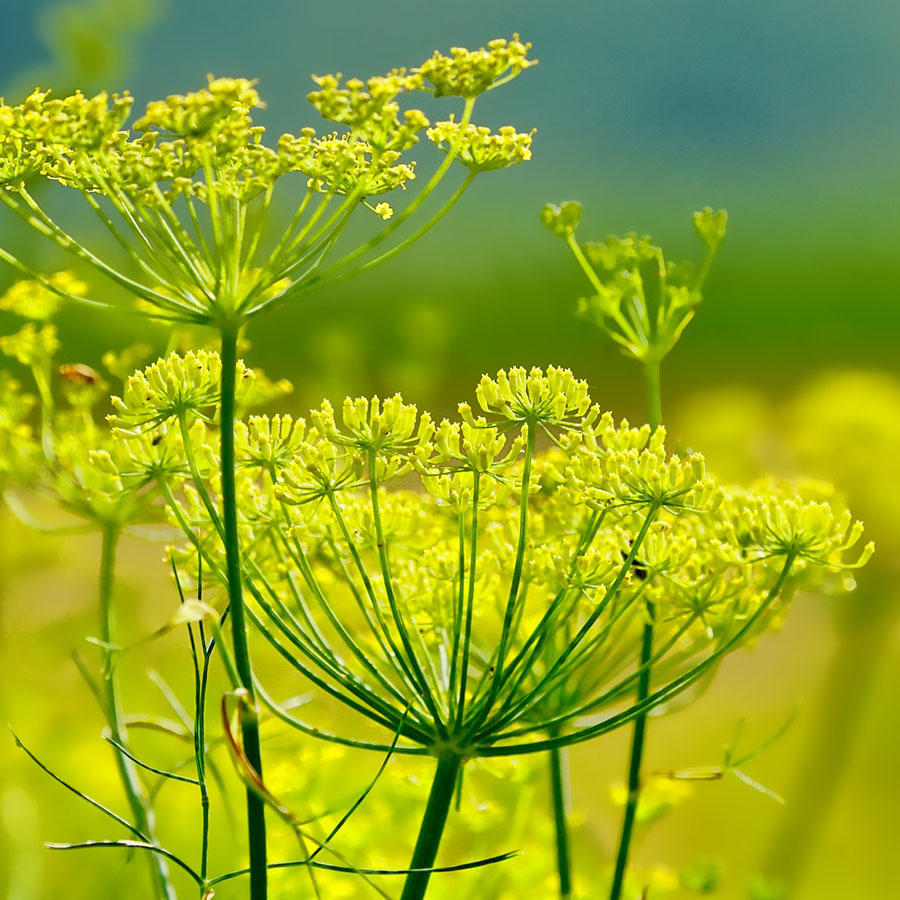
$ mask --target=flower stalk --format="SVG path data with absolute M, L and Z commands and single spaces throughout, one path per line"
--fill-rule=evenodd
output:
M 457 753 L 447 753 L 438 757 L 437 765 L 409 869 L 429 869 L 433 867 L 453 799 L 457 780 L 461 772 L 462 760 Z M 400 900 L 422 900 L 425 896 L 431 874 L 427 871 L 413 871 L 406 878 Z
M 124 723 L 117 668 L 113 605 L 116 559 L 120 532 L 118 524 L 110 523 L 102 531 L 99 583 L 100 633 L 103 649 L 102 681 L 105 703 L 105 715 L 110 738 L 117 744 L 127 750 L 128 746 L 127 730 Z M 154 817 L 135 765 L 129 757 L 114 746 L 116 766 L 136 828 L 152 840 L 155 828 Z M 148 854 L 147 859 L 151 873 L 154 895 L 162 900 L 176 900 L 166 859 L 158 854 Z
M 643 711 L 635 718 L 629 755 L 627 786 L 627 795 L 609 900 L 620 900 L 622 893 L 641 788 L 641 770 L 646 734 L 647 711 Z M 651 670 L 650 666 L 653 644 L 653 624 L 648 622 L 643 629 L 640 659 L 640 673 L 636 701 L 639 706 L 645 704 L 649 695 Z
M 641 789 L 641 768 L 647 729 L 647 711 L 635 717 L 629 755 L 626 799 L 609 900 L 620 900 L 623 888 Z M 639 707 L 645 703 L 650 691 L 654 630 L 654 609 L 652 603 L 647 603 L 647 621 L 643 626 L 639 664 L 639 676 L 636 702 Z M 653 355 L 648 355 L 644 361 L 644 371 L 647 390 L 648 418 L 651 432 L 655 432 L 662 423 L 660 372 L 660 360 Z
M 220 474 L 222 486 L 222 514 L 224 530 L 224 546 L 228 594 L 235 665 L 247 702 L 242 704 L 240 722 L 245 754 L 249 763 L 261 779 L 263 773 L 257 708 L 244 605 L 241 554 L 237 520 L 238 515 L 235 480 L 235 415 L 238 330 L 226 327 L 221 330 L 222 349 L 220 420 Z M 250 900 L 265 900 L 267 893 L 267 859 L 265 803 L 260 795 L 248 787 L 246 795 L 250 862 Z
M 553 747 L 548 753 L 550 761 L 550 778 L 556 849 L 556 860 L 560 899 L 567 900 L 572 896 L 572 870 L 568 821 L 569 817 L 569 769 L 567 748 Z

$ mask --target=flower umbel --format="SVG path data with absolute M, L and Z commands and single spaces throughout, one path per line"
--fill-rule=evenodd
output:
M 531 136 L 509 127 L 494 135 L 469 123 L 476 95 L 514 77 L 529 65 L 527 46 L 516 40 L 491 42 L 485 51 L 454 50 L 452 58 L 437 54 L 416 70 L 395 69 L 382 76 L 343 81 L 339 75 L 318 76 L 309 100 L 317 112 L 343 129 L 318 136 L 311 127 L 267 145 L 264 128 L 253 123 L 253 111 L 264 106 L 252 79 L 211 77 L 203 89 L 149 103 L 143 115 L 126 127 L 133 100 L 129 94 L 57 97 L 37 89 L 22 104 L 0 106 L 0 199 L 11 211 L 81 263 L 92 267 L 138 301 L 137 310 L 161 318 L 234 330 L 263 311 L 319 285 L 395 255 L 436 224 L 469 186 L 468 180 L 441 207 L 404 238 L 379 255 L 373 252 L 410 218 L 434 191 L 457 157 L 475 174 L 529 159 Z M 397 204 L 367 199 L 406 188 L 416 175 L 416 162 L 406 157 L 429 122 L 420 109 L 403 107 L 410 93 L 428 89 L 466 99 L 458 126 L 452 119 L 436 127 L 433 138 L 447 153 L 423 188 L 395 215 Z M 41 176 L 77 192 L 128 257 L 122 262 L 98 255 L 53 219 L 30 192 L 26 182 Z M 351 218 L 359 208 L 373 210 L 387 224 L 339 257 L 331 258 Z M 0 257 L 58 298 L 104 306 L 109 302 L 86 299 L 71 285 L 42 277 L 17 257 L 2 249 Z M 285 223 L 273 223 L 276 190 L 296 212 Z M 306 176 L 305 189 L 296 172 Z

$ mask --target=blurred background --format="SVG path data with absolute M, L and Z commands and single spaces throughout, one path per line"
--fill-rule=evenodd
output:
M 454 211 L 414 248 L 385 266 L 283 309 L 251 330 L 247 361 L 296 384 L 287 406 L 298 413 L 323 398 L 397 391 L 440 415 L 469 397 L 480 375 L 508 365 L 565 365 L 589 381 L 594 399 L 617 414 L 642 419 L 641 373 L 573 312 L 584 278 L 564 248 L 537 221 L 542 203 L 574 198 L 585 203 L 581 240 L 632 230 L 651 234 L 673 260 L 700 256 L 689 215 L 704 204 L 729 209 L 729 232 L 707 284 L 703 306 L 663 369 L 664 415 L 677 443 L 700 449 L 723 479 L 803 474 L 835 481 L 879 547 L 853 594 L 839 598 L 799 597 L 783 631 L 727 661 L 711 689 L 688 708 L 653 722 L 648 746 L 649 770 L 715 765 L 740 718 L 749 744 L 760 743 L 796 710 L 793 727 L 749 766 L 752 776 L 787 799 L 783 806 L 733 779 L 698 784 L 664 819 L 640 833 L 635 865 L 674 872 L 721 862 L 718 897 L 776 898 L 767 885 L 778 877 L 798 900 L 890 896 L 898 832 L 900 729 L 897 717 L 900 506 L 895 470 L 900 454 L 900 204 L 900 65 L 900 6 L 891 0 L 722 3 L 706 0 L 544 3 L 532 0 L 424 4 L 403 0 L 339 4 L 228 0 L 4 0 L 0 21 L 0 90 L 14 103 L 35 87 L 132 90 L 139 108 L 148 100 L 201 87 L 207 74 L 255 77 L 268 107 L 257 119 L 274 133 L 320 123 L 305 101 L 311 72 L 364 76 L 423 61 L 436 47 L 473 46 L 517 32 L 533 43 L 540 65 L 479 104 L 476 117 L 483 124 L 537 128 L 532 163 L 481 178 Z M 101 719 L 69 658 L 92 626 L 93 543 L 36 538 L 4 516 L 0 524 L 0 716 L 63 769 L 116 804 L 111 759 L 97 740 Z M 51 856 L 41 841 L 93 838 L 106 827 L 0 741 L 0 895 L 17 900 L 108 896 L 142 897 L 123 859 L 97 854 Z M 625 736 L 614 736 L 572 752 L 576 837 L 584 897 L 614 844 L 617 817 L 609 786 L 625 775 Z M 59 318 L 66 355 L 87 365 L 138 336 L 164 346 L 166 338 L 127 321 L 70 310 Z M 133 604 L 135 636 L 156 627 L 168 590 L 156 547 L 131 546 L 120 600 Z M 3 216 L 0 241 L 49 272 L 66 264 Z M 485 841 L 489 852 L 507 849 L 502 815 Z M 157 702 L 144 680 L 135 664 L 135 704 Z M 166 639 L 160 664 L 177 667 L 184 647 Z M 680 886 L 659 875 L 659 896 L 697 896 Z M 335 766 L 304 748 L 312 768 Z M 14 278 L 2 269 L 0 291 Z

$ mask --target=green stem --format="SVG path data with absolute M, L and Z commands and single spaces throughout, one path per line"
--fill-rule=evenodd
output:
M 566 748 L 553 747 L 549 752 L 552 801 L 556 839 L 556 855 L 560 897 L 564 900 L 568 900 L 572 895 L 571 861 L 569 844 L 568 821 L 569 789 L 568 756 Z
M 647 392 L 648 414 L 648 421 L 652 431 L 656 431 L 660 426 L 662 422 L 661 394 L 660 383 L 660 359 L 651 357 L 644 360 L 645 380 Z
M 362 272 L 387 260 L 398 254 L 417 241 L 426 234 L 445 217 L 469 187 L 476 176 L 477 172 L 470 171 L 462 183 L 435 215 L 418 230 L 403 241 L 379 256 L 361 265 L 355 272 Z
M 620 900 L 622 893 L 629 852 L 640 792 L 640 774 L 645 738 L 647 713 L 644 712 L 635 717 L 628 771 L 627 798 L 610 896 L 610 900 Z M 652 655 L 653 627 L 651 623 L 646 623 L 643 630 L 640 664 L 643 668 L 638 682 L 637 701 L 638 705 L 646 701 L 649 695 L 650 681 L 650 668 L 648 664 Z
M 617 900 L 621 897 L 641 785 L 640 772 L 646 734 L 647 712 L 642 712 L 635 718 L 630 755 L 628 773 L 627 797 L 610 896 L 610 900 Z M 660 426 L 662 419 L 660 379 L 660 359 L 652 354 L 644 362 L 649 424 L 654 433 Z M 649 618 L 643 629 L 637 696 L 638 707 L 647 700 L 650 690 L 651 660 L 653 653 L 653 605 L 647 603 Z
M 32 373 L 40 400 L 41 424 L 41 441 L 42 449 L 46 459 L 52 463 L 55 459 L 55 453 L 53 432 L 54 406 L 48 362 L 42 365 L 32 366 Z
M 250 764 L 261 777 L 262 769 L 259 727 L 242 592 L 241 560 L 237 521 L 235 438 L 235 390 L 238 329 L 224 326 L 221 331 L 222 351 L 220 434 L 221 453 L 220 462 L 227 583 L 235 663 L 237 674 L 249 702 L 242 705 L 241 726 L 245 754 Z M 248 787 L 247 792 L 248 837 L 250 869 L 250 900 L 264 900 L 267 896 L 267 861 L 265 807 L 264 800 Z
M 114 646 L 115 634 L 112 602 L 119 531 L 117 525 L 108 525 L 103 529 L 99 580 L 100 636 L 104 646 L 103 687 L 107 725 L 111 739 L 123 747 L 128 748 L 127 731 L 123 721 Z M 153 842 L 154 818 L 134 763 L 117 749 L 115 756 L 118 772 L 135 824 L 140 831 Z M 175 894 L 170 882 L 169 870 L 165 858 L 152 853 L 148 859 L 155 897 L 175 900 Z
M 449 754 L 438 759 L 438 763 L 416 845 L 410 865 L 410 869 L 429 869 L 433 867 L 453 798 L 455 785 L 460 771 L 462 760 L 457 754 Z M 405 881 L 401 900 L 422 900 L 425 896 L 431 872 L 410 872 Z

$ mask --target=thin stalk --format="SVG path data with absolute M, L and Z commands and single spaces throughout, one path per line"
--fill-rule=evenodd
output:
M 262 767 L 258 715 L 256 711 L 255 691 L 248 643 L 242 587 L 240 546 L 238 533 L 235 473 L 235 389 L 238 330 L 233 327 L 223 327 L 221 331 L 222 353 L 220 433 L 221 454 L 220 462 L 227 583 L 236 670 L 242 687 L 246 690 L 248 703 L 241 705 L 241 727 L 245 754 L 250 765 L 262 778 Z M 251 900 L 264 900 L 267 896 L 267 863 L 265 801 L 248 786 L 247 805 Z
M 610 900 L 619 900 L 622 892 L 641 785 L 640 772 L 646 734 L 647 710 L 635 717 L 628 771 L 627 797 L 610 895 Z M 638 706 L 646 702 L 650 692 L 651 661 L 653 653 L 653 606 L 648 602 L 647 607 L 649 618 L 643 629 L 636 700 Z M 660 359 L 652 354 L 644 361 L 649 423 L 652 431 L 656 431 L 662 421 L 660 378 Z
M 439 758 L 414 852 L 409 869 L 429 869 L 433 867 L 453 798 L 455 785 L 461 769 L 461 758 L 454 753 Z M 425 896 L 431 872 L 415 871 L 407 876 L 401 896 L 401 900 L 422 900 Z
M 413 674 L 421 689 L 420 695 L 434 718 L 435 724 L 442 736 L 446 736 L 446 731 L 436 701 L 439 690 L 435 683 L 433 694 L 425 673 L 413 648 L 405 622 L 393 588 L 393 579 L 389 561 L 387 544 L 383 531 L 376 474 L 375 450 L 369 453 L 369 483 L 372 509 L 377 541 L 379 559 L 385 592 L 394 622 Z
M 359 266 L 354 272 L 362 272 L 387 260 L 398 254 L 421 238 L 444 218 L 469 187 L 476 176 L 477 172 L 470 171 L 464 180 L 457 189 L 434 216 L 430 219 L 418 230 L 403 241 L 379 256 Z
M 560 899 L 567 900 L 572 896 L 571 864 L 568 827 L 569 787 L 569 773 L 567 748 L 553 747 L 549 752 L 552 801 L 556 840 L 556 856 Z
M 612 306 L 609 311 L 609 315 L 614 319 L 617 325 L 621 328 L 626 339 L 623 343 L 614 332 L 608 331 L 609 336 L 629 348 L 628 340 L 635 348 L 647 345 L 646 341 L 632 326 L 616 306 Z M 603 285 L 578 243 L 573 234 L 568 234 L 567 243 L 580 266 L 596 292 L 599 294 L 603 294 Z
M 396 231 L 421 205 L 433 191 L 449 169 L 459 152 L 461 141 L 450 145 L 444 160 L 421 191 L 403 211 L 395 217 L 380 231 L 365 243 L 339 260 L 321 274 L 322 278 L 335 271 L 343 268 L 372 249 Z M 466 98 L 460 122 L 460 135 L 464 134 L 465 129 L 471 117 L 476 98 Z
M 647 393 L 648 413 L 648 422 L 653 432 L 660 427 L 662 420 L 660 377 L 660 359 L 651 357 L 644 360 L 645 380 Z
M 127 748 L 127 731 L 122 713 L 116 662 L 112 648 L 115 642 L 112 602 L 119 531 L 116 525 L 108 525 L 103 529 L 99 581 L 100 637 L 104 647 L 103 680 L 103 696 L 106 718 L 110 736 L 115 743 Z M 137 829 L 153 842 L 153 817 L 134 763 L 123 752 L 116 751 L 115 756 L 118 772 Z M 175 900 L 175 894 L 170 882 L 169 870 L 165 858 L 153 853 L 148 859 L 155 897 Z
M 615 598 L 633 564 L 638 552 L 657 513 L 657 509 L 650 509 L 615 579 L 606 591 L 604 598 L 582 625 L 575 637 L 571 640 L 534 687 L 512 705 L 508 704 L 511 697 L 507 697 L 507 702 L 489 724 L 489 730 L 495 732 L 501 727 L 515 720 L 519 711 L 527 708 L 547 685 L 552 683 L 559 670 L 578 649 L 596 622 Z M 528 732 L 532 728 L 523 728 L 511 733 Z M 548 722 L 547 728 L 558 723 Z M 484 737 L 484 732 L 480 732 L 477 737 Z
M 587 741 L 617 729 L 654 707 L 679 694 L 695 682 L 745 638 L 766 613 L 783 588 L 796 557 L 789 553 L 780 574 L 762 602 L 757 609 L 726 642 L 697 664 L 648 696 L 644 702 L 634 704 L 631 708 L 620 711 L 597 723 L 568 732 L 559 737 L 522 743 L 502 743 L 510 736 L 510 732 L 501 732 L 491 736 L 491 743 L 474 744 L 471 755 L 481 757 L 513 756 L 525 753 L 533 753 L 551 749 L 555 746 L 567 746 Z M 552 720 L 544 724 L 545 731 L 556 724 L 563 724 L 588 712 L 593 703 L 568 715 L 562 720 Z
M 468 589 L 466 603 L 464 632 L 462 646 L 462 658 L 460 663 L 458 703 L 456 723 L 458 729 L 464 720 L 469 663 L 471 644 L 472 626 L 474 611 L 476 572 L 478 548 L 478 511 L 480 499 L 480 473 L 476 470 L 473 475 L 472 514 Z
M 643 712 L 635 718 L 629 762 L 627 792 L 627 797 L 610 896 L 610 900 L 620 900 L 622 893 L 630 846 L 640 792 L 640 773 L 645 740 L 647 712 Z M 637 698 L 638 705 L 645 702 L 649 696 L 650 680 L 650 668 L 648 664 L 652 654 L 653 634 L 653 625 L 649 623 L 644 625 L 640 661 L 643 669 L 639 679 Z
M 214 645 L 211 641 L 203 650 L 203 664 L 196 697 L 196 721 L 194 730 L 196 763 L 198 775 L 202 822 L 201 831 L 201 877 L 206 879 L 207 875 L 210 825 L 210 803 L 206 780 L 205 702 L 208 683 L 209 663 Z
M 210 803 L 206 780 L 206 768 L 205 707 L 210 659 L 215 645 L 214 638 L 207 642 L 205 629 L 202 621 L 198 623 L 198 636 L 195 640 L 194 629 L 189 622 L 187 628 L 194 671 L 195 707 L 192 730 L 195 757 L 196 781 L 199 790 L 201 809 L 201 824 L 200 877 L 205 885 L 208 872 L 209 833 L 210 823 Z M 181 602 L 185 602 L 176 566 L 173 560 L 172 567 Z M 198 576 L 198 601 L 202 601 L 202 556 L 200 556 L 201 566 Z
M 522 493 L 520 505 L 518 537 L 515 561 L 510 583 L 509 593 L 497 651 L 495 665 L 483 673 L 476 690 L 476 694 L 485 684 L 490 683 L 487 693 L 475 713 L 474 724 L 479 727 L 487 720 L 504 682 L 504 669 L 509 643 L 514 632 L 515 615 L 519 608 L 520 588 L 522 579 L 527 541 L 528 513 L 529 509 L 529 491 L 535 443 L 536 425 L 531 421 L 527 426 L 527 433 L 523 463 L 522 482 Z

